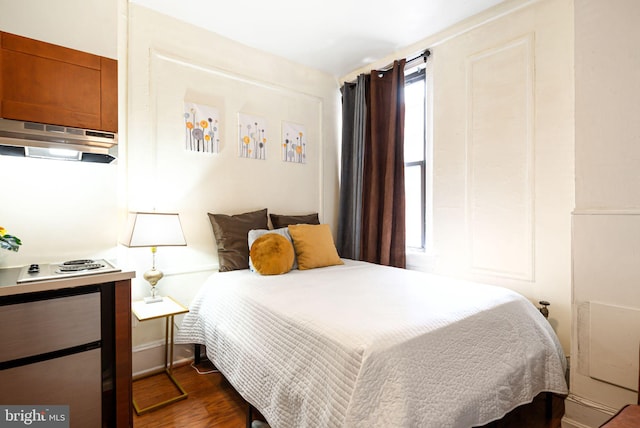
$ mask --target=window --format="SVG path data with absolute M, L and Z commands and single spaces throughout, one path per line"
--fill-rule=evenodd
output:
M 406 247 L 422 250 L 426 249 L 426 205 L 426 173 L 427 131 L 426 121 L 427 95 L 426 73 L 424 68 L 411 72 L 405 76 L 405 121 L 404 142 L 406 213 Z

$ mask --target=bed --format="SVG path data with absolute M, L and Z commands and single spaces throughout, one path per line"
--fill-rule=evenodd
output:
M 469 427 L 483 425 L 500 418 L 519 405 L 530 402 L 540 391 L 568 394 L 565 378 L 566 360 L 554 331 L 534 305 L 517 293 L 504 288 L 345 259 L 344 264 L 309 270 L 293 270 L 285 275 L 262 276 L 247 269 L 212 274 L 194 299 L 177 335 L 176 343 L 205 344 L 207 356 L 242 396 L 265 416 L 271 427 Z

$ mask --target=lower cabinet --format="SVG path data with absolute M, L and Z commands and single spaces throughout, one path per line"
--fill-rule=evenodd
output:
M 69 406 L 70 427 L 132 427 L 130 296 L 130 280 L 125 280 L 92 285 L 0 297 L 0 380 L 0 404 L 27 406 L 58 405 Z

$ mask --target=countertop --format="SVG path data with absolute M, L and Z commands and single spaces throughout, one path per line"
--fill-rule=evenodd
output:
M 135 271 L 126 271 L 92 274 L 83 276 L 79 276 L 17 284 L 17 280 L 21 267 L 0 269 L 0 297 L 35 292 L 53 290 L 65 288 L 75 287 L 119 281 L 128 280 L 135 277 Z

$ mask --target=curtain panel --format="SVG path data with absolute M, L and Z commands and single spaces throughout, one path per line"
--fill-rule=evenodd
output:
M 362 197 L 365 133 L 367 114 L 367 90 L 370 80 L 369 76 L 361 74 L 354 83 L 345 84 L 341 89 L 343 109 L 342 114 L 342 145 L 340 193 L 337 248 L 341 257 L 360 260 L 362 213 Z
M 406 264 L 405 239 L 404 127 L 404 72 L 405 60 L 399 60 L 387 71 L 373 71 L 370 76 L 363 76 L 364 94 L 356 97 L 360 76 L 356 83 L 343 86 L 343 126 L 341 192 L 338 232 L 338 247 L 341 256 L 386 265 L 405 268 Z M 354 136 L 364 130 L 362 151 Z M 364 97 L 364 111 L 357 112 L 356 105 L 361 106 Z M 362 160 L 362 177 L 358 178 L 360 166 Z
M 404 70 L 405 60 L 394 61 L 392 69 L 382 72 L 373 72 L 371 76 L 370 91 L 370 102 L 368 126 L 369 130 L 365 143 L 365 153 L 363 187 L 362 248 L 361 260 L 404 268 L 406 264 L 405 237 L 405 192 L 404 169 L 404 121 L 405 115 L 404 92 Z

